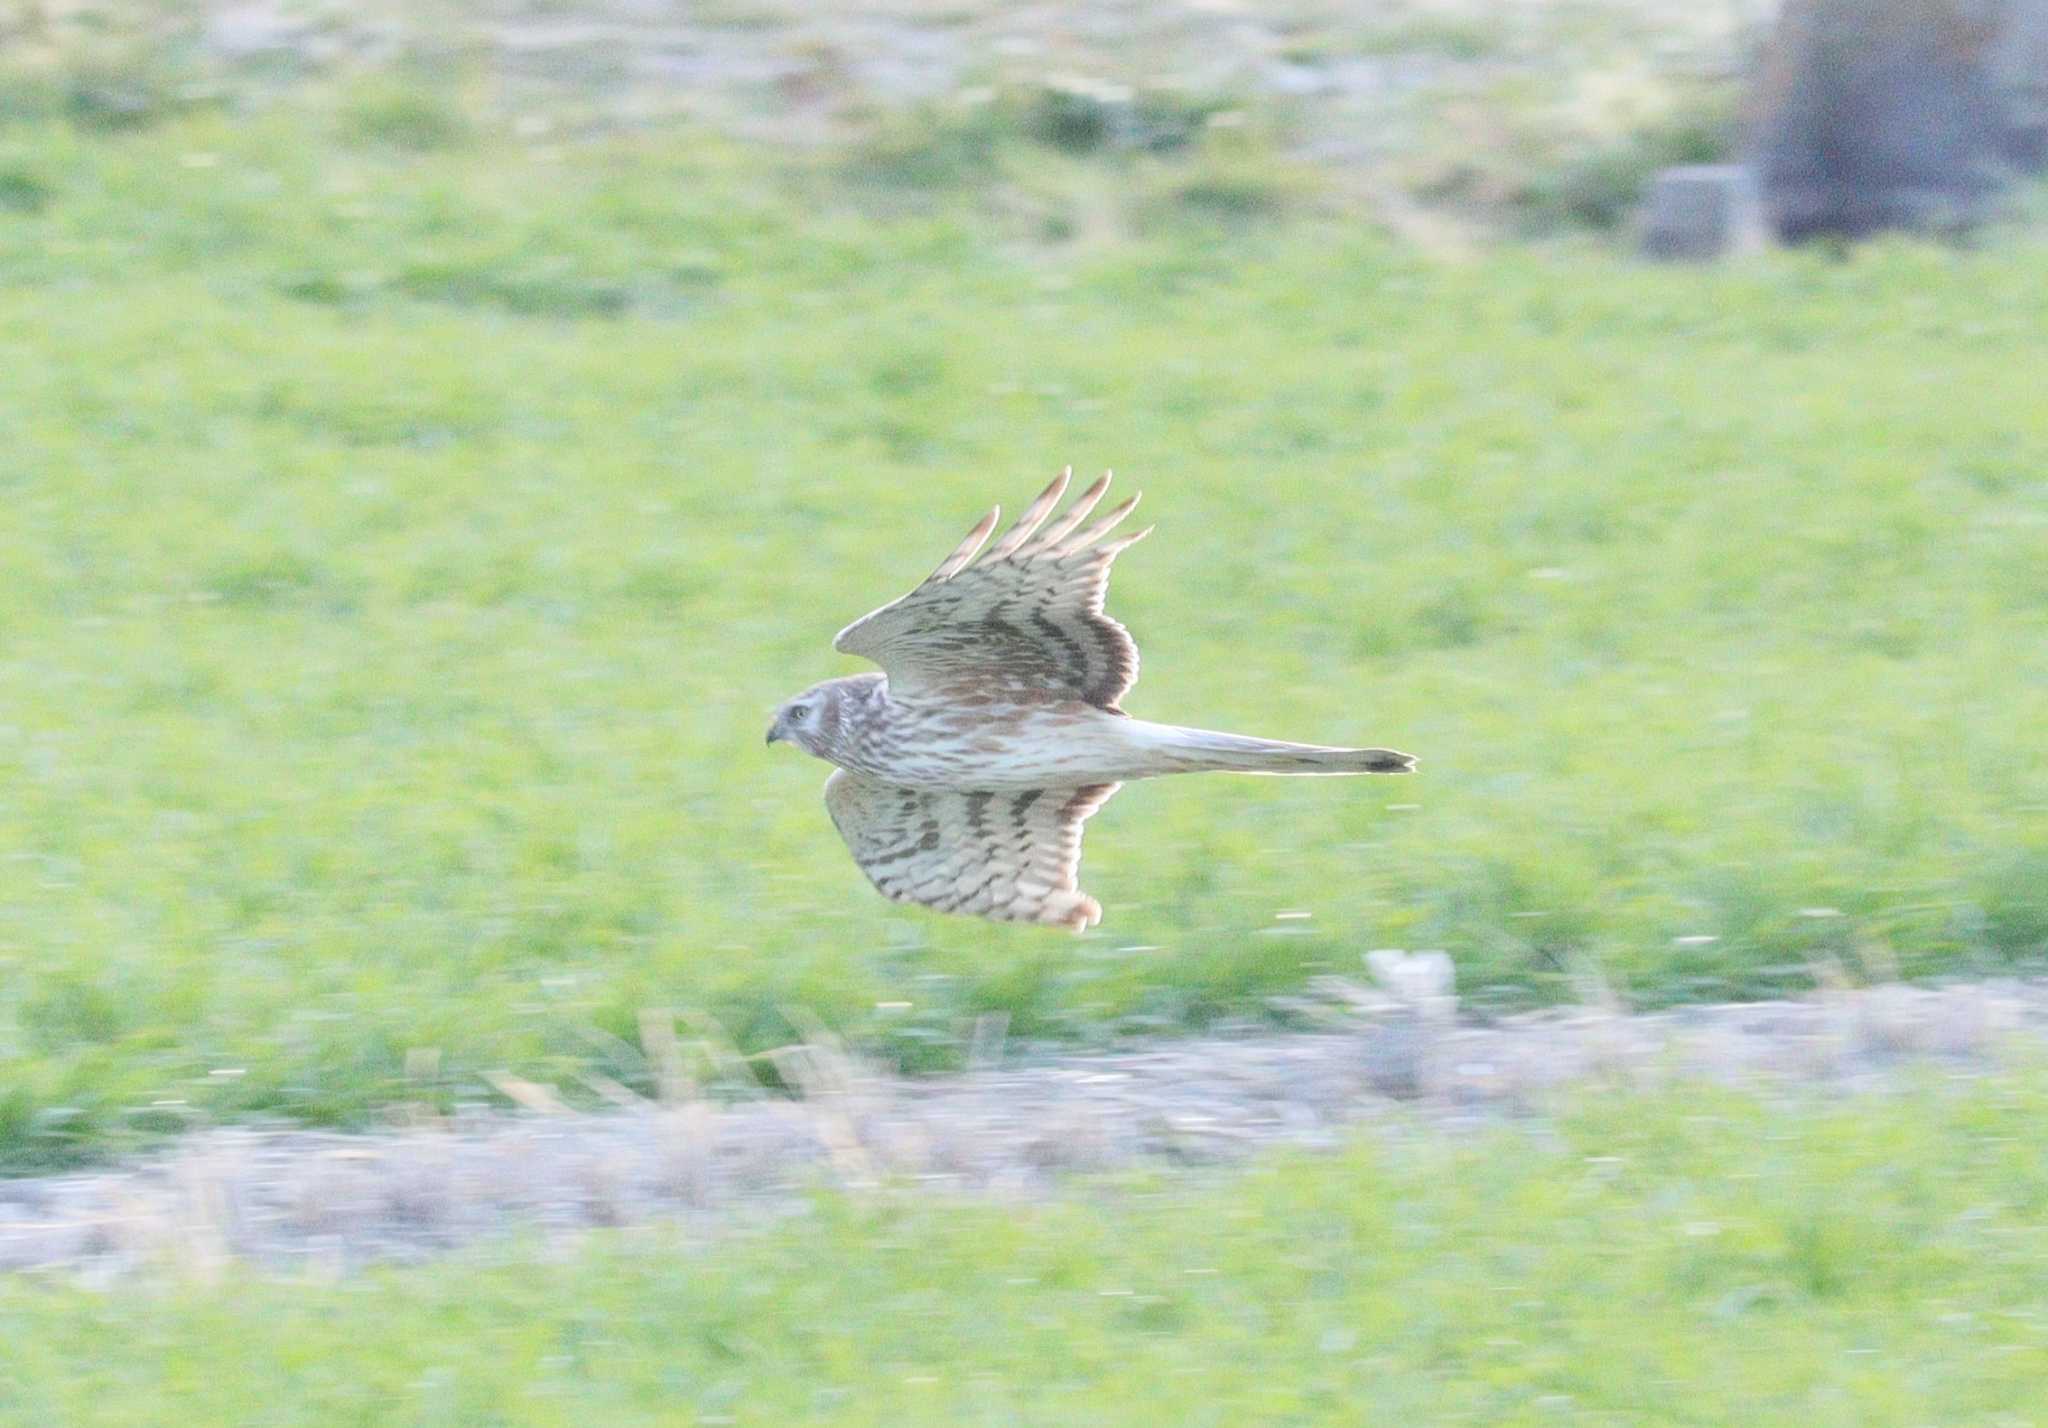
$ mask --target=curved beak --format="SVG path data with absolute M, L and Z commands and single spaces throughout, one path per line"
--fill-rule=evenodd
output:
M 768 728 L 764 742 L 764 746 L 773 744 L 783 739 L 782 727 L 779 719 Z

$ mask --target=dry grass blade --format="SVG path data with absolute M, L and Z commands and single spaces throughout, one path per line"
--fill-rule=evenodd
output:
M 749 1057 L 738 1050 L 735 1041 L 715 1018 L 700 1010 L 686 1009 L 680 1013 L 681 1020 L 697 1034 L 699 1046 L 707 1063 L 722 1081 L 735 1089 L 759 1095 L 767 1090 L 752 1066 Z
M 200 1150 L 183 1157 L 174 1192 L 179 1212 L 172 1219 L 172 1237 L 168 1246 L 179 1269 L 187 1276 L 209 1283 L 217 1279 L 230 1260 L 231 1206 L 228 1191 L 219 1167 L 207 1151 Z
M 1009 1017 L 1005 1011 L 981 1014 L 976 1018 L 968 1046 L 967 1063 L 969 1070 L 990 1070 L 1000 1065 L 1007 1036 Z
M 607 1102 L 622 1109 L 641 1110 L 653 1103 L 616 1080 L 594 1070 L 586 1070 L 579 1073 L 579 1080 Z
M 394 1108 L 397 1123 L 420 1127 L 437 1126 L 444 1120 L 435 1098 L 435 1090 L 440 1081 L 442 1054 L 438 1047 L 415 1047 L 406 1052 L 404 1063 L 404 1078 L 411 1091 L 409 1098 Z
M 851 1110 L 851 1082 L 839 1058 L 813 1041 L 774 1049 L 767 1054 L 786 1083 L 799 1090 L 813 1131 L 846 1185 L 852 1188 L 871 1188 L 880 1181 L 873 1159 L 861 1143 Z
M 835 1055 L 844 1058 L 848 1056 L 843 1041 L 821 1019 L 804 1007 L 785 1004 L 778 1009 L 787 1021 L 813 1046 L 822 1046 Z
M 675 1014 L 668 1009 L 643 1009 L 639 1016 L 639 1028 L 642 1048 L 654 1072 L 658 1097 L 662 1103 L 673 1106 L 696 1098 L 697 1088 L 694 1079 L 689 1074 L 675 1034 Z
M 620 1036 L 589 1023 L 577 1023 L 574 1027 L 575 1032 L 601 1051 L 617 1065 L 643 1071 L 648 1065 L 642 1050 Z
M 501 1094 L 526 1110 L 544 1114 L 568 1114 L 571 1108 L 562 1100 L 553 1088 L 540 1083 L 525 1080 L 502 1071 L 484 1072 L 484 1080 Z

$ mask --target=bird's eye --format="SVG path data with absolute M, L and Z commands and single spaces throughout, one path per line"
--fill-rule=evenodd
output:
M 792 719 L 801 720 L 807 718 L 809 711 L 809 706 L 805 704 L 799 704 L 791 707 L 788 714 Z

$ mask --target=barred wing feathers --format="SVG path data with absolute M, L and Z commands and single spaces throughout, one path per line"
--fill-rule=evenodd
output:
M 949 912 L 1083 930 L 1101 920 L 1100 904 L 1076 887 L 1083 823 L 1119 789 L 1118 783 L 1034 790 L 972 791 L 904 787 L 839 769 L 826 781 L 825 798 L 831 817 L 862 871 L 885 897 Z
M 1085 529 L 1079 529 L 1109 487 L 1106 473 L 1049 524 L 1045 522 L 1069 487 L 1070 469 L 1054 480 L 995 544 L 981 551 L 1000 515 L 993 509 L 929 578 L 911 592 L 843 629 L 834 640 L 836 650 L 869 658 L 884 668 L 892 694 L 911 699 L 932 695 L 997 694 L 1020 700 L 1080 700 L 1112 711 L 1137 678 L 1138 651 L 1125 628 L 1102 612 L 1110 567 L 1116 556 L 1150 530 L 1106 539 L 1138 503 L 1135 495 Z

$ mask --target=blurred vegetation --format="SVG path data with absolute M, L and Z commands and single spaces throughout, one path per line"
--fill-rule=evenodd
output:
M 139 38 L 110 38 L 24 58 L 10 45 L 0 55 L 0 123 L 17 124 L 61 119 L 87 131 L 112 132 L 141 129 L 219 101 L 219 92 L 201 78 L 199 63 L 185 47 L 162 48 Z
M 357 83 L 347 91 L 340 109 L 342 137 L 357 142 L 388 144 L 401 150 L 428 151 L 457 147 L 471 135 L 469 116 L 455 96 L 436 88 L 392 78 L 378 78 Z
M 1104 158 L 1127 177 L 1143 168 L 1115 159 L 1202 149 L 1213 128 L 1251 125 L 1261 142 L 1228 181 L 1194 187 L 1195 201 L 1234 216 L 1268 201 L 1251 176 L 1266 156 L 1323 167 L 1375 217 L 1397 222 L 1417 203 L 1457 230 L 1516 235 L 1619 227 L 1641 179 L 1659 163 L 1732 154 L 1731 114 L 1761 17 L 1750 8 L 1602 0 L 1504 10 L 1483 0 L 1393 0 L 1372 7 L 1305 5 L 1241 12 L 1158 10 L 1011 15 L 992 5 L 853 11 L 786 0 L 660 9 L 609 0 L 523 6 L 488 0 L 426 0 L 418 5 L 111 0 L 76 5 L 0 0 L 0 121 L 59 118 L 96 130 L 141 129 L 199 107 L 257 111 L 319 89 L 354 88 L 338 126 L 350 140 L 426 150 L 467 142 L 481 123 L 522 133 L 643 133 L 688 114 L 723 132 L 790 148 L 840 147 L 881 184 L 910 188 L 992 182 L 1029 150 Z
M 1587 242 L 1445 261 L 1387 242 L 1332 177 L 1286 156 L 1285 117 L 1198 105 L 1088 121 L 1021 87 L 810 152 L 740 145 L 686 124 L 583 136 L 505 123 L 464 88 L 393 73 L 230 102 L 183 89 L 146 124 L 110 125 L 7 81 L 0 168 L 0 798 L 0 1167 L 48 1166 L 203 1118 L 264 1112 L 357 1124 L 398 1100 L 474 1096 L 482 1070 L 646 1081 L 619 1045 L 645 1006 L 702 1008 L 749 1050 L 785 1041 L 794 1003 L 912 1067 L 952 1065 L 971 1017 L 1002 1010 L 1020 1036 L 1094 1037 L 1237 1017 L 1376 946 L 1447 947 L 1482 1005 L 1549 999 L 1589 967 L 1643 1003 L 1801 988 L 1818 964 L 1917 975 L 2037 964 L 2048 944 L 2048 601 L 2043 249 L 2025 233 L 1979 253 L 1901 244 L 1703 272 L 1645 270 Z M 1406 782 L 1175 780 L 1129 789 L 1092 826 L 1086 885 L 1106 903 L 1107 928 L 1087 941 L 933 918 L 870 895 L 817 802 L 822 768 L 758 748 L 765 711 L 793 689 L 851 667 L 827 646 L 838 625 L 907 587 L 993 499 L 1015 505 L 1066 460 L 1148 487 L 1163 529 L 1126 560 L 1113 602 L 1148 651 L 1133 712 L 1286 736 L 1414 749 L 1424 773 Z M 407 1051 L 441 1051 L 432 1087 L 406 1081 Z
M 1183 96 L 1139 93 L 1110 86 L 1046 85 L 1004 90 L 984 89 L 957 100 L 888 115 L 848 148 L 836 167 L 840 196 L 853 198 L 873 213 L 901 212 L 907 204 L 958 208 L 966 198 L 1024 238 L 1053 242 L 1085 236 L 1119 238 L 1163 224 L 1270 225 L 1329 199 L 1327 176 L 1285 156 L 1279 120 L 1269 115 L 1258 120 L 1219 99 L 1196 102 Z
M 2029 1421 L 2048 1365 L 2042 1221 L 2048 1178 L 2036 1135 L 2048 1098 L 2040 1072 L 1831 1105 L 1726 1094 L 1604 1095 L 1547 1130 L 1387 1137 L 1333 1156 L 1281 1158 L 1227 1178 L 1128 1177 L 1041 1203 L 963 1204 L 921 1192 L 824 1201 L 800 1221 L 706 1247 L 642 1231 L 370 1274 L 344 1282 L 168 1279 L 139 1294 L 0 1282 L 9 1341 L 0 1412 L 11 1421 L 76 1424 L 242 1423 L 747 1424 L 1557 1423 L 2001 1426 Z
M 1511 197 L 1511 206 L 1524 230 L 1537 233 L 1580 230 L 1615 232 L 1631 221 L 1648 183 L 1659 171 L 1671 166 L 1728 162 L 1738 157 L 1744 139 L 1733 87 L 1717 85 L 1697 92 L 1614 137 L 1564 146 L 1552 157 L 1533 166 Z

